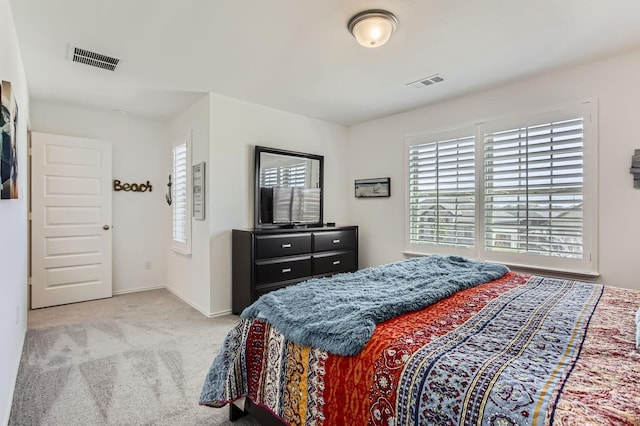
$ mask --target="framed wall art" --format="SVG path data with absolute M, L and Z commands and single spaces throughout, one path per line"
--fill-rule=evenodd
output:
M 391 193 L 390 189 L 390 177 L 383 178 L 361 179 L 355 180 L 355 198 L 361 198 L 386 197 L 390 197 Z
M 206 196 L 205 189 L 205 161 L 192 166 L 192 212 L 192 216 L 197 220 L 205 220 L 205 215 Z
M 18 184 L 18 161 L 17 148 L 18 110 L 13 91 L 12 84 L 7 81 L 1 81 L 0 84 L 0 199 L 15 199 L 19 198 Z

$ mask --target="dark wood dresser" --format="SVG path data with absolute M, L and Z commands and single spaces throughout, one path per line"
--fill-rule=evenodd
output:
M 233 229 L 232 234 L 232 313 L 238 314 L 265 293 L 314 277 L 328 276 L 336 273 L 354 271 L 358 270 L 358 226 L 339 226 L 333 227 L 255 230 L 243 230 Z

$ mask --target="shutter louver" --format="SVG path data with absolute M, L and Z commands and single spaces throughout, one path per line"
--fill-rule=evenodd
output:
M 307 169 L 306 163 L 302 163 L 294 164 L 288 167 L 287 174 L 288 172 L 288 186 L 293 187 L 306 187 Z
M 475 136 L 467 136 L 422 144 L 409 146 L 409 240 L 411 244 L 434 244 L 448 246 L 470 248 L 475 246 Z
M 278 169 L 274 167 L 272 168 L 264 168 L 261 173 L 260 180 L 260 187 L 273 187 L 278 186 Z
M 263 169 L 260 178 L 260 187 L 306 187 L 307 177 L 307 166 L 305 162 L 291 165 L 268 168 Z
M 484 134 L 484 203 L 485 249 L 513 253 L 523 253 L 579 259 L 583 259 L 583 193 L 584 187 L 583 172 L 584 154 L 583 137 L 584 122 L 582 117 L 574 119 Z

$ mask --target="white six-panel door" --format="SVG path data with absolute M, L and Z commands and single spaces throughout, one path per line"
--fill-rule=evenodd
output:
M 108 297 L 112 297 L 111 175 L 111 142 L 33 132 L 32 137 L 32 290 L 31 298 L 33 308 L 37 308 Z

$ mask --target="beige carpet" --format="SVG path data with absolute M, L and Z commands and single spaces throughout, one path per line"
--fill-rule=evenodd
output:
M 239 320 L 233 315 L 208 319 L 166 290 L 153 290 L 94 301 L 30 311 L 28 315 L 28 329 L 17 381 L 9 425 L 257 425 L 254 419 L 246 417 L 234 423 L 228 421 L 228 408 L 216 409 L 198 406 L 198 398 L 208 367 L 227 333 Z

